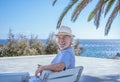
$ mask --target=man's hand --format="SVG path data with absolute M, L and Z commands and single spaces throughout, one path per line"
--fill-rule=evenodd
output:
M 44 66 L 38 65 L 38 69 L 36 70 L 35 75 L 37 78 L 41 75 L 44 69 Z
M 38 68 L 35 73 L 35 76 L 38 77 L 41 75 L 44 70 L 48 70 L 52 71 L 57 72 L 64 70 L 65 66 L 66 65 L 62 62 L 58 63 L 49 65 L 43 65 L 45 66 L 38 65 Z

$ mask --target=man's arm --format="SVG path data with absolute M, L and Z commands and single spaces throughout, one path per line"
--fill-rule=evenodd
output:
M 62 62 L 58 63 L 49 65 L 41 66 L 36 70 L 35 75 L 36 76 L 38 77 L 39 72 L 41 74 L 43 70 L 50 70 L 56 72 L 58 72 L 64 70 L 65 66 L 66 65 Z
M 56 72 L 58 72 L 64 70 L 65 66 L 66 65 L 62 62 L 54 64 L 43 66 L 44 71 L 45 70 L 50 70 Z

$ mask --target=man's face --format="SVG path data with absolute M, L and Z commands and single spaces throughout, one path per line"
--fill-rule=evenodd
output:
M 58 45 L 61 50 L 65 49 L 71 46 L 72 39 L 71 36 L 65 35 L 58 35 L 57 38 Z

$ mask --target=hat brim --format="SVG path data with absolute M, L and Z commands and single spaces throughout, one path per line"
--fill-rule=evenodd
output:
M 67 35 L 73 37 L 74 37 L 76 36 L 65 32 L 60 32 L 54 35 L 56 36 L 63 35 Z

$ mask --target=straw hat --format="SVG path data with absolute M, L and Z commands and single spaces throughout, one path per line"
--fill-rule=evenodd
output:
M 72 34 L 72 31 L 69 27 L 65 26 L 61 26 L 58 30 L 58 34 L 57 32 L 56 36 L 61 35 L 68 35 L 72 37 L 76 37 Z

